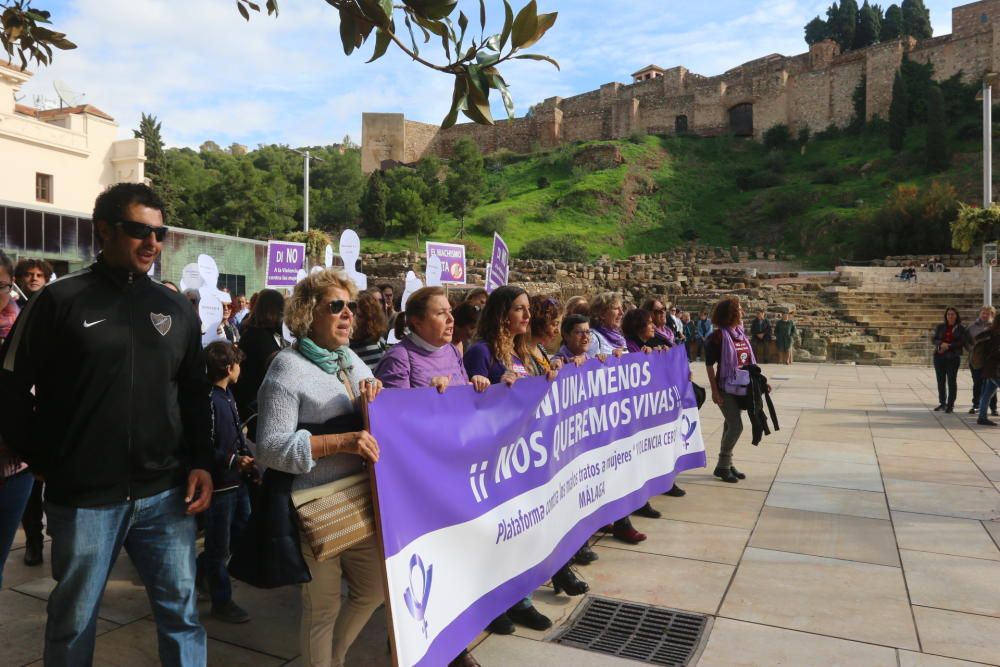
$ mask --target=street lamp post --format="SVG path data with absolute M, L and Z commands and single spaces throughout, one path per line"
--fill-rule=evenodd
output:
M 983 78 L 982 90 L 975 98 L 983 102 L 983 210 L 989 209 L 992 205 L 992 86 L 997 84 L 1000 79 L 1000 73 L 986 72 Z M 984 303 L 992 306 L 992 262 L 986 256 L 985 247 L 983 256 L 984 264 Z
M 309 150 L 302 151 L 295 149 L 289 149 L 302 156 L 304 160 L 303 185 L 303 232 L 309 232 L 309 204 L 310 160 L 324 161 L 321 158 L 311 155 Z

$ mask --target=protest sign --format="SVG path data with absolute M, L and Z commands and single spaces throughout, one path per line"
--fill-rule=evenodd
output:
M 446 665 L 493 619 L 548 580 L 596 530 L 642 506 L 649 497 L 670 490 L 677 472 L 706 465 L 704 447 L 685 351 L 679 347 L 669 351 L 635 354 L 563 368 L 553 383 L 542 377 L 519 379 L 512 388 L 496 384 L 480 395 L 468 387 L 452 387 L 440 395 L 435 388 L 385 390 L 368 407 L 371 432 L 379 442 L 380 459 L 375 468 L 380 533 L 386 558 L 387 598 L 399 666 Z
M 458 244 L 431 242 L 426 242 L 426 256 L 429 264 L 431 257 L 437 257 L 441 265 L 441 284 L 466 284 L 466 265 L 465 246 Z
M 509 267 L 509 252 L 506 242 L 495 232 L 490 264 L 487 268 L 485 284 L 485 288 L 488 293 L 492 293 L 496 288 L 506 285 L 508 281 Z
M 292 288 L 298 281 L 298 273 L 303 268 L 306 258 L 306 248 L 304 243 L 298 243 L 268 240 L 268 255 L 265 286 L 269 288 Z

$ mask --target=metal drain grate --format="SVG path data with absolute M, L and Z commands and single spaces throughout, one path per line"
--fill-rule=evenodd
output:
M 699 648 L 708 620 L 706 616 L 602 598 L 591 597 L 584 601 L 567 630 L 554 639 L 559 644 L 668 667 L 685 667 Z

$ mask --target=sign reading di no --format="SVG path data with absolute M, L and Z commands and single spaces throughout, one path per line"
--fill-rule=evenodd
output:
M 290 288 L 296 285 L 298 271 L 304 267 L 306 256 L 305 244 L 270 240 L 268 244 L 268 255 L 265 287 L 270 288 Z

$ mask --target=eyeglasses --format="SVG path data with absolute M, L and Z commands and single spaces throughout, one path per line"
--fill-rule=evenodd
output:
M 139 240 L 145 240 L 150 234 L 154 235 L 157 242 L 162 242 L 166 236 L 169 229 L 165 226 L 154 226 L 134 221 L 126 220 L 121 220 L 116 223 L 126 234 L 132 238 Z
M 352 314 L 357 314 L 358 305 L 356 301 L 346 302 L 348 301 L 338 299 L 330 302 L 327 305 L 331 314 L 334 315 L 338 315 L 342 313 L 345 307 L 350 310 Z
M 591 334 L 591 330 L 574 330 L 570 332 L 572 336 L 581 337 L 589 337 Z
M 0 283 L 0 293 L 5 292 L 9 292 L 11 289 L 13 285 L 12 283 Z

